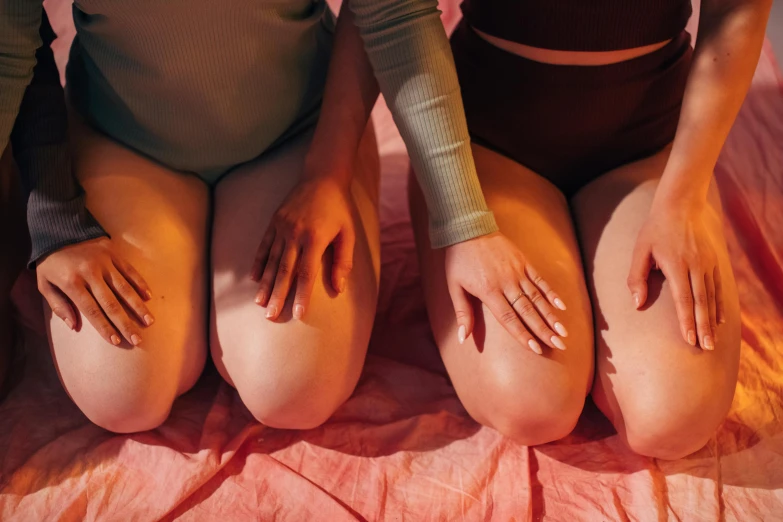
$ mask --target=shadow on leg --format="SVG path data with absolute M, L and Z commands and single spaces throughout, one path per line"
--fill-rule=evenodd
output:
M 669 285 L 658 271 L 652 272 L 650 278 L 650 300 L 642 311 L 635 310 L 626 282 L 637 234 L 648 214 L 668 153 L 667 149 L 651 157 L 609 172 L 583 189 L 573 200 L 574 213 L 583 249 L 597 327 L 597 374 L 592 394 L 596 404 L 613 423 L 619 434 L 631 449 L 642 455 L 667 459 L 681 458 L 703 447 L 727 414 L 734 394 L 738 370 L 740 342 L 739 304 L 733 275 L 722 229 L 722 217 L 718 195 L 714 183 L 710 190 L 708 222 L 718 256 L 724 285 L 727 322 L 719 327 L 715 352 L 708 352 L 689 345 L 682 338 Z
M 306 133 L 257 160 L 239 168 L 219 183 L 216 190 L 212 252 L 213 282 L 211 349 L 216 366 L 225 379 L 234 386 L 245 404 L 256 419 L 272 428 L 309 429 L 324 423 L 354 390 L 364 362 L 376 309 L 380 266 L 379 228 L 377 210 L 379 164 L 374 134 L 370 125 L 360 147 L 352 190 L 356 207 L 355 224 L 357 238 L 352 271 L 344 294 L 336 295 L 331 288 L 329 277 L 331 250 L 327 250 L 324 262 L 315 284 L 309 309 L 303 321 L 293 320 L 291 313 L 291 295 L 278 321 L 272 322 L 265 318 L 265 309 L 253 303 L 259 285 L 250 280 L 250 271 L 256 250 L 273 214 L 300 178 L 311 135 Z

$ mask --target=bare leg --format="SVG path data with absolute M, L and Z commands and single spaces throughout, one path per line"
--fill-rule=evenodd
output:
M 275 323 L 264 318 L 265 310 L 253 302 L 259 285 L 249 279 L 255 253 L 269 220 L 300 177 L 311 136 L 307 133 L 233 172 L 216 189 L 212 251 L 213 271 L 213 296 L 211 347 L 216 366 L 227 381 L 236 387 L 243 401 L 258 420 L 272 428 L 305 429 L 320 425 L 349 397 L 358 381 L 369 341 L 376 308 L 380 266 L 379 227 L 377 213 L 379 164 L 374 133 L 370 124 L 358 152 L 353 189 L 357 238 L 352 271 L 345 294 L 336 296 L 329 281 L 331 250 L 327 251 L 324 264 L 314 288 L 311 304 L 303 322 L 292 320 L 290 298 L 281 316 Z
M 738 372 L 740 333 L 738 296 L 722 229 L 722 217 L 718 193 L 713 183 L 709 198 L 711 209 L 708 219 L 718 256 L 725 295 L 727 323 L 719 326 L 715 352 L 707 352 L 686 343 L 682 338 L 669 285 L 659 272 L 652 272 L 650 280 L 650 304 L 642 311 L 635 311 L 626 283 L 637 234 L 647 216 L 660 177 L 668 157 L 668 149 L 647 159 L 624 166 L 606 174 L 583 189 L 573 200 L 573 207 L 584 251 L 598 329 L 598 370 L 593 392 L 594 401 L 613 423 L 620 435 L 635 452 L 649 456 L 670 459 L 680 458 L 704 446 L 726 415 L 733 397 Z
M 418 247 L 428 313 L 438 346 L 459 398 L 474 419 L 528 445 L 540 444 L 565 437 L 575 426 L 590 386 L 593 364 L 593 333 L 590 306 L 576 239 L 565 199 L 556 187 L 531 171 L 507 158 L 474 144 L 473 152 L 484 192 L 502 232 L 519 246 L 529 262 L 556 290 L 568 307 L 560 316 L 568 331 L 567 351 L 547 350 L 542 357 L 518 344 L 494 318 L 486 307 L 477 308 L 475 333 L 461 346 L 457 339 L 457 326 L 444 272 L 444 251 L 430 249 L 425 203 L 418 185 L 411 179 L 411 211 Z
M 207 315 L 206 286 L 206 236 L 209 204 L 207 187 L 197 178 L 166 169 L 79 124 L 73 129 L 76 173 L 86 192 L 88 208 L 109 233 L 120 254 L 143 275 L 154 296 L 148 305 L 157 322 L 142 331 L 143 343 L 135 348 L 125 343 L 116 347 L 105 342 L 83 317 L 80 332 L 72 332 L 47 308 L 53 353 L 60 377 L 68 393 L 89 419 L 100 426 L 115 432 L 132 432 L 155 428 L 166 419 L 175 397 L 192 387 L 202 370 L 206 355 Z

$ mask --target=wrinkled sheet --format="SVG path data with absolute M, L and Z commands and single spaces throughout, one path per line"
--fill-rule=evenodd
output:
M 41 334 L 42 327 L 31 277 L 21 278 L 14 292 L 28 330 L 24 371 L 21 382 L 0 407 L 0 521 L 155 520 L 417 520 L 720 520 L 783 520 L 783 168 L 783 81 L 768 44 L 761 58 L 750 93 L 723 152 L 716 173 L 726 211 L 726 232 L 742 303 L 742 358 L 736 395 L 729 416 L 706 447 L 688 458 L 671 462 L 641 458 L 624 449 L 608 421 L 589 402 L 574 432 L 563 441 L 533 448 L 518 445 L 473 422 L 461 406 L 446 378 L 427 325 L 405 199 L 406 155 L 389 115 L 381 105 L 375 114 L 383 160 L 382 205 L 383 271 L 377 323 L 364 374 L 354 394 L 324 427 L 302 433 L 269 429 L 255 423 L 232 389 L 209 367 L 195 389 L 178 400 L 167 423 L 152 432 L 118 437 L 90 424 L 62 391 Z M 446 23 L 453 24 L 457 13 L 451 4 L 444 5 Z M 53 18 L 61 33 L 63 13 Z

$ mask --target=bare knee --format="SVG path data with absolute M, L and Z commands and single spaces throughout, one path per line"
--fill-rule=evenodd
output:
M 350 394 L 352 388 L 346 391 L 346 386 L 331 385 L 317 376 L 301 383 L 292 383 L 283 378 L 262 386 L 256 386 L 249 390 L 238 389 L 244 403 L 256 420 L 267 426 L 280 429 L 301 430 L 313 429 L 325 423 Z
M 251 377 L 233 375 L 233 381 L 244 403 L 256 420 L 267 426 L 280 429 L 302 430 L 313 429 L 325 423 L 354 390 L 360 369 L 337 368 L 319 360 L 298 360 L 293 364 L 289 363 L 277 365 L 273 368 L 267 367 L 251 373 Z M 333 350 L 323 350 L 322 353 L 328 353 Z M 254 372 L 256 377 L 252 378 Z
M 100 403 L 77 401 L 78 406 L 91 422 L 109 431 L 116 433 L 133 433 L 145 431 L 157 428 L 166 420 L 171 410 L 173 399 L 163 399 L 130 392 L 116 392 Z
M 667 460 L 677 460 L 702 449 L 714 435 L 719 425 L 727 414 L 731 400 L 715 396 L 710 390 L 711 386 L 697 386 L 696 391 L 691 387 L 684 389 L 676 385 L 671 389 L 680 388 L 667 392 L 651 387 L 641 387 L 638 391 L 639 395 L 634 401 L 623 408 L 622 422 L 623 426 L 619 430 L 631 450 L 640 455 Z
M 62 375 L 63 384 L 74 402 L 91 422 L 109 431 L 116 433 L 133 433 L 154 429 L 160 426 L 168 417 L 176 395 L 176 378 L 145 368 L 128 367 L 122 373 L 97 377 L 93 374 Z
M 564 438 L 574 429 L 584 406 L 585 395 L 583 390 L 569 383 L 564 383 L 545 389 L 532 389 L 523 383 L 510 383 L 504 386 L 495 386 L 478 395 L 484 398 L 480 404 L 465 405 L 472 417 L 479 422 L 495 429 L 505 436 L 523 445 L 532 446 L 543 444 Z

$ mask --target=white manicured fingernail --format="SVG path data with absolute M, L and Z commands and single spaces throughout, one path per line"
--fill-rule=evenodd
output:
M 695 346 L 696 344 L 696 336 L 694 331 L 690 329 L 687 333 L 687 341 L 690 345 Z
M 74 330 L 74 326 L 75 328 L 73 321 L 69 318 L 65 318 L 67 319 L 64 319 L 65 324 L 70 328 L 68 329 Z
M 551 339 L 552 344 L 558 349 L 561 350 L 566 350 L 566 346 L 563 342 L 561 338 L 557 336 L 552 336 Z
M 304 307 L 300 304 L 298 304 L 294 306 L 293 314 L 295 319 L 299 320 L 303 317 L 304 311 Z
M 704 346 L 702 347 L 706 350 L 710 351 L 714 350 L 714 344 L 713 340 L 711 336 L 707 335 L 708 336 L 704 336 L 703 341 Z
M 140 336 L 136 334 L 132 334 L 131 337 L 131 341 L 134 346 L 136 346 L 140 344 L 142 340 Z
M 255 302 L 257 304 L 262 304 L 265 296 L 266 295 L 262 292 L 256 295 Z
M 458 330 L 458 340 L 460 344 L 464 343 L 466 339 L 466 327 L 463 325 L 461 325 Z
M 554 327 L 555 331 L 560 335 L 567 338 L 568 334 L 566 328 L 559 322 L 555 322 Z
M 566 307 L 562 300 L 559 298 L 555 298 L 554 303 L 557 308 L 563 311 L 567 310 L 566 309 Z
M 268 307 L 266 314 L 266 318 L 270 319 L 275 317 L 277 313 L 277 307 L 272 305 Z
M 153 324 L 154 322 L 154 318 L 150 315 L 152 314 L 146 314 L 143 319 L 146 325 L 149 326 Z
M 633 295 L 634 302 L 637 309 L 640 307 L 640 298 L 639 294 L 635 293 Z
M 540 355 L 543 353 L 542 349 L 538 342 L 532 339 L 530 340 L 529 340 L 528 344 L 532 351 Z
M 111 335 L 111 340 L 112 344 L 117 345 L 119 345 L 121 341 L 117 335 Z

